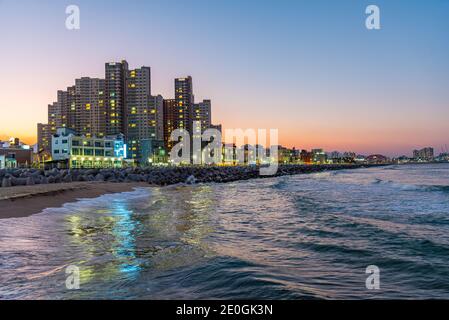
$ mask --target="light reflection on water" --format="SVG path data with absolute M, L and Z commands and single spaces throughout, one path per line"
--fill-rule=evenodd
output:
M 449 166 L 394 167 L 323 173 L 238 182 L 217 185 L 173 186 L 162 188 L 140 188 L 133 192 L 79 201 L 26 218 L 0 220 L 0 298 L 40 299 L 45 298 L 68 299 L 119 298 L 127 299 L 174 298 L 266 298 L 285 299 L 312 298 L 449 298 L 449 292 L 449 194 L 445 187 L 449 185 Z M 371 292 L 365 289 L 365 267 L 371 264 L 377 264 L 382 270 L 381 292 Z M 80 267 L 81 289 L 73 291 L 65 288 L 65 269 L 69 264 Z

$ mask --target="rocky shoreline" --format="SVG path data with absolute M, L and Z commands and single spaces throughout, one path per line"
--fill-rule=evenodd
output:
M 53 169 L 44 171 L 40 169 L 6 169 L 0 170 L 0 179 L 2 188 L 31 185 L 61 183 L 98 181 L 96 182 L 129 183 L 142 182 L 154 185 L 162 186 L 180 183 L 205 183 L 210 182 L 223 183 L 241 180 L 308 173 L 336 170 L 351 169 L 379 166 L 382 165 L 335 164 L 333 165 L 280 165 L 276 174 L 272 176 L 262 176 L 259 172 L 260 167 L 254 166 L 188 166 L 166 167 L 133 168 L 113 169 Z

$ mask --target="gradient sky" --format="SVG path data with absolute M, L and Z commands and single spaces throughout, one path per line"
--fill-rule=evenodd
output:
M 449 143 L 449 0 L 416 1 L 410 0 L 371 1 L 229 0 L 134 0 L 44 1 L 0 0 L 0 138 L 15 135 L 35 142 L 36 122 L 46 122 L 47 105 L 56 99 L 56 91 L 73 84 L 75 78 L 83 76 L 104 77 L 104 62 L 126 59 L 132 68 L 144 65 L 152 67 L 152 92 L 168 98 L 173 97 L 173 78 L 188 75 L 193 77 L 196 100 L 211 98 L 213 103 L 213 123 L 223 123 L 225 128 L 278 128 L 281 144 L 301 148 L 323 147 L 327 150 L 352 150 L 359 153 L 410 154 L 412 149 L 430 145 L 438 150 Z M 81 31 L 70 31 L 65 28 L 65 7 L 70 4 L 78 4 L 81 11 Z M 379 5 L 381 12 L 381 30 L 375 31 L 365 29 L 365 7 L 370 4 Z

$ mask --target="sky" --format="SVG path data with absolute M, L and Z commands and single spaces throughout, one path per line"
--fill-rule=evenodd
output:
M 131 68 L 150 66 L 152 70 L 152 92 L 173 99 L 175 77 L 193 76 L 195 100 L 212 99 L 213 123 L 222 123 L 224 128 L 278 128 L 280 143 L 284 146 L 309 149 L 321 147 L 328 151 L 352 151 L 363 154 L 410 155 L 413 149 L 432 145 L 438 153 L 449 141 L 449 0 L 416 1 L 412 0 L 367 1 L 361 0 L 316 0 L 312 1 L 290 0 L 92 0 L 50 1 L 0 0 L 0 139 L 15 135 L 31 143 L 36 140 L 36 123 L 46 121 L 48 104 L 55 100 L 57 90 L 74 84 L 74 79 L 83 76 L 104 77 L 104 62 L 127 60 Z M 373 3 L 380 8 L 381 30 L 368 30 L 365 26 L 365 8 Z M 66 6 L 76 4 L 80 9 L 80 30 L 69 30 L 65 28 Z

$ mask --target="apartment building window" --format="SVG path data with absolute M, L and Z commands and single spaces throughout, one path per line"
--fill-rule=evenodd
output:
M 103 152 L 104 153 L 102 149 L 96 149 L 95 152 L 95 156 L 103 156 Z

